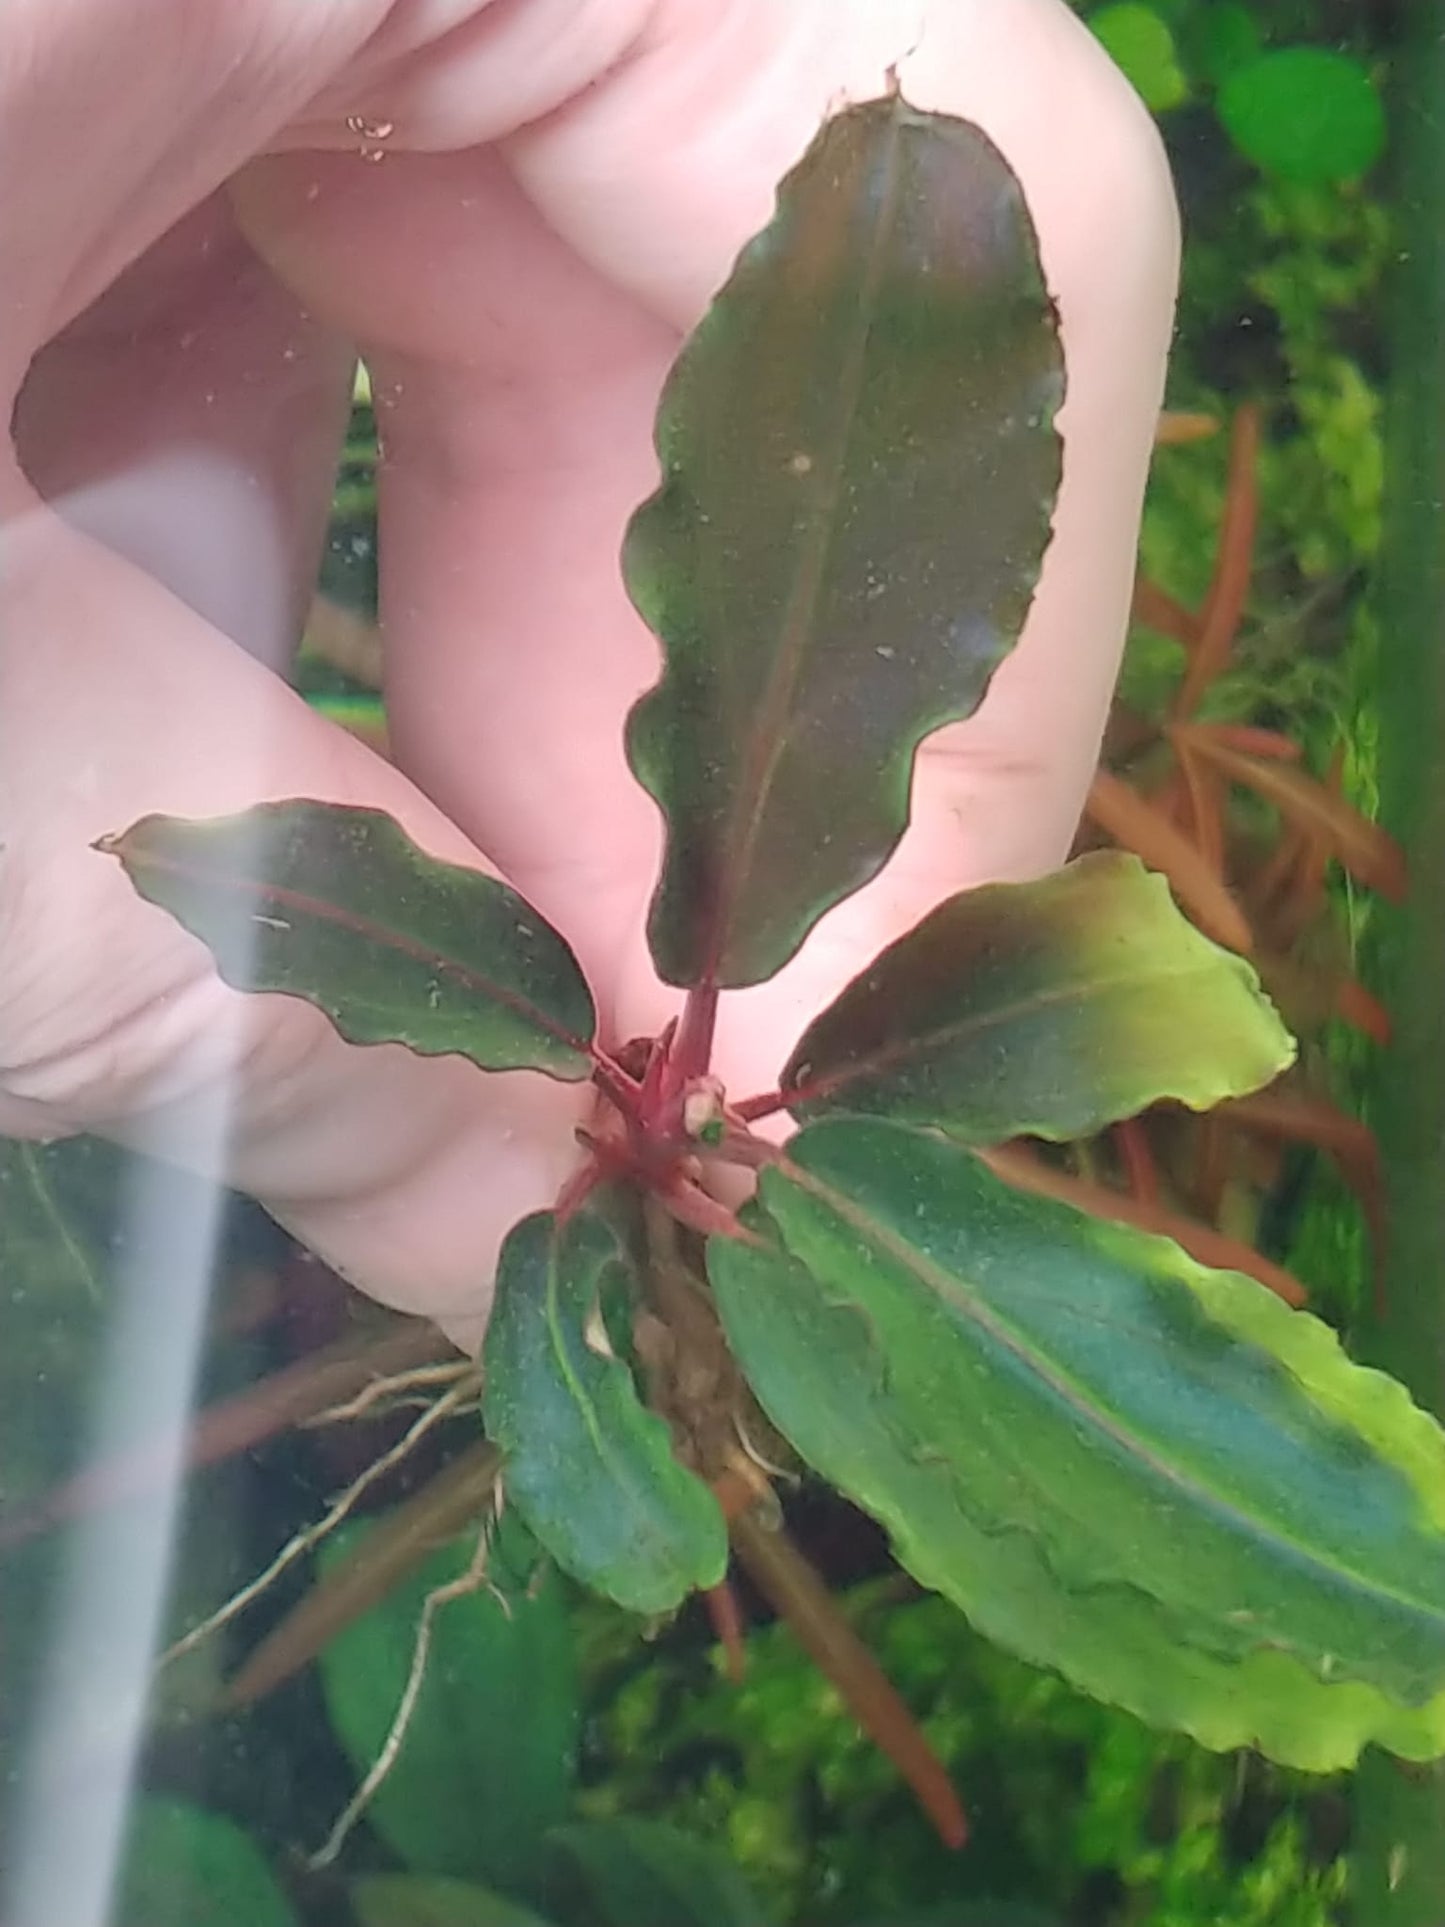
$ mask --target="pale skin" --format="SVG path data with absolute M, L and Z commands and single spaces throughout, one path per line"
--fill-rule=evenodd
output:
M 624 597 L 615 556 L 628 510 L 654 486 L 651 417 L 669 361 L 830 107 L 882 93 L 895 63 L 910 100 L 980 122 L 1022 178 L 1062 320 L 1068 376 L 1063 487 L 1041 585 L 1023 640 L 976 719 L 934 737 L 919 756 L 910 829 L 882 877 L 828 917 L 778 980 L 723 998 L 716 1065 L 733 1095 L 770 1088 L 798 1030 L 878 948 L 959 887 L 1046 871 L 1065 855 L 1093 763 L 1124 633 L 1140 505 L 1172 317 L 1178 234 L 1168 175 L 1146 115 L 1060 0 L 206 0 L 9 0 L 0 19 L 0 384 L 19 403 L 0 473 L 6 568 L 0 592 L 0 1133 L 40 1139 L 92 1128 L 182 1160 L 219 1165 L 364 1290 L 478 1340 L 500 1237 L 571 1175 L 591 1094 L 534 1076 L 343 1045 L 315 1011 L 288 998 L 243 998 L 217 982 L 205 950 L 135 895 L 93 840 L 155 810 L 201 817 L 292 794 L 381 806 L 433 853 L 502 873 L 570 936 L 596 989 L 607 1043 L 659 1028 L 680 1000 L 653 977 L 640 936 L 662 830 L 621 756 L 622 717 L 659 671 L 658 649 Z M 278 677 L 308 598 L 355 350 L 371 367 L 381 431 L 382 616 L 395 769 L 304 707 Z

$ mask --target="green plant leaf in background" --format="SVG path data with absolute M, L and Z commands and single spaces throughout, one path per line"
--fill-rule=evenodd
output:
M 629 592 L 666 649 L 663 680 L 633 709 L 627 734 L 631 765 L 668 820 L 664 866 L 648 925 L 652 953 L 666 982 L 750 985 L 777 972 L 824 910 L 864 884 L 884 862 L 905 827 L 914 748 L 929 731 L 972 712 L 1020 630 L 1036 583 L 1061 467 L 1053 418 L 1064 388 L 1060 347 L 1031 222 L 1013 173 L 973 126 L 889 99 L 832 118 L 780 189 L 774 222 L 749 246 L 673 368 L 660 407 L 657 441 L 664 483 L 632 520 L 623 555 Z
M 1247 964 L 1202 937 L 1175 908 L 1166 883 L 1129 856 L 1109 852 L 1085 856 L 1039 883 L 986 885 L 948 900 L 879 956 L 804 1033 L 781 1079 L 790 1110 L 802 1119 L 839 1111 L 874 1113 L 944 1126 L 974 1142 L 991 1143 L 1024 1133 L 1062 1140 L 1084 1137 L 1165 1097 L 1202 1110 L 1265 1085 L 1292 1061 L 1293 1045 Z
M 769 1927 L 769 1920 L 731 1859 L 717 1847 L 654 1822 L 620 1819 L 575 1824 L 557 1830 L 552 1837 L 555 1859 L 561 1863 L 554 1884 L 559 1912 L 568 1927 Z
M 1329 1329 L 1238 1274 L 1205 1271 L 1172 1245 L 1009 1190 L 962 1146 L 895 1122 L 841 1118 L 806 1127 L 761 1179 L 761 1225 L 773 1227 L 777 1251 L 714 1238 L 708 1260 L 727 1334 L 766 1411 L 812 1465 L 890 1527 L 899 1558 L 919 1580 L 952 1598 L 989 1637 L 1154 1723 L 1180 1727 L 1214 1748 L 1251 1744 L 1280 1761 L 1320 1769 L 1349 1764 L 1368 1738 L 1415 1757 L 1445 1750 L 1445 1434 L 1390 1380 L 1349 1363 Z
M 45 1534 L 22 1543 L 9 1540 L 77 1470 L 92 1441 L 94 1403 L 101 1394 L 105 1336 L 112 1295 L 112 1245 L 132 1164 L 129 1155 L 89 1137 L 46 1146 L 0 1138 L 0 1760 L 18 1773 L 44 1675 L 47 1646 L 55 1628 L 65 1569 L 63 1540 Z M 0 1797 L 0 1867 L 14 1856 L 5 1832 L 20 1803 Z
M 567 943 L 517 894 L 492 877 L 426 856 L 384 812 L 293 799 L 206 822 L 152 815 L 97 846 L 119 857 L 138 893 L 167 910 L 210 948 L 223 979 L 237 988 L 297 995 L 317 1005 L 352 1043 L 399 1042 L 424 1055 L 457 1053 L 488 1069 L 534 1068 L 571 1081 L 590 1075 L 587 1049 L 596 1021 L 591 995 Z
M 1152 112 L 1159 113 L 1174 107 L 1189 97 L 1189 80 L 1181 67 L 1172 29 L 1154 8 L 1139 0 L 1118 0 L 1090 15 L 1089 26 Z
M 435 1616 L 427 1670 L 401 1752 L 367 1812 L 369 1822 L 396 1854 L 415 1870 L 479 1882 L 528 1896 L 543 1860 L 543 1835 L 566 1816 L 570 1805 L 579 1716 L 572 1628 L 563 1588 L 555 1576 L 538 1580 L 527 1571 L 536 1548 L 506 1515 L 497 1529 L 487 1578 L 499 1591 L 479 1591 L 446 1603 Z M 359 1777 L 369 1770 L 388 1734 L 410 1670 L 419 1615 L 427 1592 L 456 1578 L 465 1567 L 474 1543 L 465 1539 L 438 1552 L 373 1611 L 339 1632 L 319 1657 L 320 1676 L 333 1729 Z M 339 1530 L 328 1543 L 323 1564 L 358 1556 L 367 1526 Z
M 107 1308 L 109 1245 L 125 1175 L 125 1154 L 92 1138 L 73 1139 L 50 1147 L 0 1137 L 0 1506 L 7 1514 L 73 1469 L 84 1428 L 77 1415 Z
M 1238 150 L 1263 171 L 1301 182 L 1346 181 L 1360 177 L 1380 158 L 1385 146 L 1386 124 L 1383 104 L 1369 72 L 1351 56 L 1320 47 L 1293 47 L 1270 51 L 1232 69 L 1217 96 L 1218 115 Z
M 727 1536 L 722 1514 L 706 1485 L 676 1459 L 666 1421 L 643 1407 L 627 1365 L 611 1352 L 601 1314 L 601 1296 L 625 1266 L 623 1251 L 609 1226 L 585 1210 L 560 1223 L 553 1212 L 536 1213 L 512 1229 L 499 1261 L 496 1298 L 485 1340 L 484 1418 L 488 1435 L 504 1450 L 504 1491 L 545 1547 L 574 1576 L 633 1611 L 650 1615 L 674 1608 L 691 1590 L 719 1583 L 727 1562 Z
M 1252 9 L 1241 0 L 1208 0 L 1208 4 L 1190 11 L 1184 23 L 1183 42 L 1192 61 L 1209 82 L 1218 85 L 1238 68 L 1256 59 L 1263 50 L 1264 42 L 1259 21 Z
M 299 1927 L 299 1918 L 257 1847 L 244 1831 L 225 1816 L 169 1798 L 144 1796 L 132 1815 L 114 1927 Z
M 550 1927 L 542 1917 L 474 1884 L 439 1877 L 407 1875 L 374 1875 L 354 1882 L 347 1892 L 357 1927 Z

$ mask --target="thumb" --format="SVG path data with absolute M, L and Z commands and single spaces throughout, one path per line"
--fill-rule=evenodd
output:
M 572 1134 L 589 1094 L 532 1073 L 486 1074 L 458 1058 L 420 1059 L 400 1046 L 349 1047 L 315 1008 L 293 997 L 241 995 L 217 979 L 206 947 L 133 892 L 118 863 L 89 846 L 153 811 L 202 818 L 293 795 L 387 810 L 430 855 L 486 869 L 482 855 L 398 773 L 313 712 L 274 675 L 145 572 L 60 520 L 10 466 L 0 478 L 8 557 L 0 648 L 0 1134 L 48 1139 L 88 1129 L 226 1179 L 253 1194 L 345 1276 L 377 1299 L 441 1319 L 462 1343 L 479 1336 L 500 1238 L 522 1213 L 550 1201 L 577 1159 Z M 201 457 L 182 479 L 181 498 L 216 485 Z

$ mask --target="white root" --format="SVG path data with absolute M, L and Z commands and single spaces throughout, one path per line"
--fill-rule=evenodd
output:
M 345 1520 L 368 1490 L 409 1455 L 441 1421 L 456 1414 L 475 1394 L 475 1385 L 469 1373 L 422 1412 L 393 1447 L 368 1466 L 330 1505 L 322 1518 L 293 1536 L 263 1571 L 225 1601 L 218 1609 L 187 1632 L 160 1657 L 158 1671 L 193 1650 L 249 1607 L 293 1564 L 329 1536 Z
M 372 1416 L 375 1407 L 386 1401 L 388 1410 L 413 1401 L 415 1394 L 460 1383 L 477 1372 L 471 1360 L 460 1358 L 454 1361 L 425 1365 L 375 1379 L 347 1401 L 325 1409 L 304 1421 L 306 1429 Z
M 431 1590 L 424 1599 L 418 1619 L 409 1673 L 388 1733 L 369 1771 L 335 1822 L 325 1842 L 306 1863 L 313 1872 L 333 1864 L 354 1827 L 392 1771 L 401 1752 L 425 1678 L 435 1620 L 442 1607 L 458 1599 L 475 1594 L 488 1586 L 487 1571 L 494 1515 L 490 1510 L 483 1522 L 472 1556 L 465 1570 L 454 1579 Z

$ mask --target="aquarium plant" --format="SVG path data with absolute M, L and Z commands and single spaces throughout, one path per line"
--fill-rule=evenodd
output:
M 1194 930 L 1135 856 L 1095 851 L 1038 883 L 988 886 L 949 899 L 883 952 L 804 1030 L 773 1091 L 724 1090 L 711 1061 L 719 996 L 772 978 L 828 910 L 878 873 L 905 830 L 913 752 L 929 731 L 972 714 L 1022 627 L 1046 545 L 1059 474 L 1064 361 L 1027 208 L 1007 164 L 977 129 L 894 98 L 841 112 L 825 126 L 676 363 L 658 412 L 659 489 L 633 516 L 622 555 L 630 593 L 661 642 L 665 669 L 627 724 L 629 764 L 665 818 L 665 854 L 645 934 L 658 975 L 685 995 L 679 1018 L 655 1038 L 608 1039 L 568 940 L 502 882 L 423 855 L 386 816 L 300 798 L 205 823 L 152 816 L 102 840 L 138 889 L 208 943 L 227 982 L 309 999 L 349 1038 L 592 1084 L 596 1101 L 572 1183 L 506 1240 L 481 1364 L 488 1481 L 561 1569 L 639 1616 L 666 1615 L 697 1591 L 722 1599 L 731 1550 L 793 1592 L 797 1622 L 827 1628 L 777 1521 L 776 1482 L 807 1466 L 884 1525 L 899 1563 L 1001 1645 L 1150 1723 L 1317 1771 L 1349 1765 L 1370 1741 L 1412 1760 L 1445 1753 L 1445 1433 L 1388 1377 L 1352 1364 L 1330 1329 L 1250 1276 L 1207 1268 L 1171 1242 L 1049 1197 L 1052 1150 L 1167 1101 L 1196 1112 L 1263 1088 L 1290 1063 L 1294 1046 L 1248 963 Z M 962 1813 L 916 1759 L 910 1769 L 944 1836 L 962 1838 Z M 482 1529 L 470 1579 L 484 1585 L 490 1536 Z

